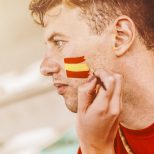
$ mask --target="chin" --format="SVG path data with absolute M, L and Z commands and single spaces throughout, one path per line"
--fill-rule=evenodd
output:
M 65 102 L 66 106 L 69 110 L 70 111 L 74 113 L 77 113 L 77 108 L 78 106 L 77 99 L 73 98 L 71 99 L 67 98 L 69 99 L 65 99 Z

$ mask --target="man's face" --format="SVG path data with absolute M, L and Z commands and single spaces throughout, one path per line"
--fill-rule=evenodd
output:
M 86 79 L 69 78 L 66 76 L 66 72 L 64 66 L 64 58 L 69 57 L 77 57 L 84 56 L 88 65 L 91 71 L 97 68 L 104 68 L 111 67 L 112 61 L 112 56 L 109 51 L 111 50 L 110 46 L 111 42 L 105 40 L 110 39 L 109 30 L 106 29 L 103 34 L 99 36 L 94 34 L 91 29 L 88 25 L 85 19 L 80 16 L 80 12 L 79 8 L 71 9 L 66 7 L 62 5 L 56 7 L 49 10 L 46 14 L 44 18 L 45 27 L 44 30 L 44 35 L 45 41 L 47 45 L 47 51 L 45 56 L 41 65 L 41 73 L 47 76 L 52 76 L 54 85 L 57 89 L 58 93 L 64 97 L 66 105 L 71 112 L 77 112 L 77 90 L 79 86 L 86 82 Z

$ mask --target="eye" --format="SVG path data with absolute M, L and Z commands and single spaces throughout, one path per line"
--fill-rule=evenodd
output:
M 65 42 L 61 40 L 54 40 L 54 44 L 59 48 L 62 48 L 64 46 Z

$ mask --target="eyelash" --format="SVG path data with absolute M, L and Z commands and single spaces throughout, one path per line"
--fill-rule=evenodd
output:
M 56 46 L 60 49 L 64 46 L 65 42 L 66 41 L 60 40 L 54 40 L 53 42 L 55 46 Z M 62 45 L 57 44 L 59 43 L 62 43 Z

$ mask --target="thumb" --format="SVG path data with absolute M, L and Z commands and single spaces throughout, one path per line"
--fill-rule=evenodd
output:
M 88 107 L 91 103 L 95 97 L 96 91 L 97 78 L 94 76 L 92 76 L 87 82 L 78 88 L 78 112 L 86 112 L 86 111 Z

